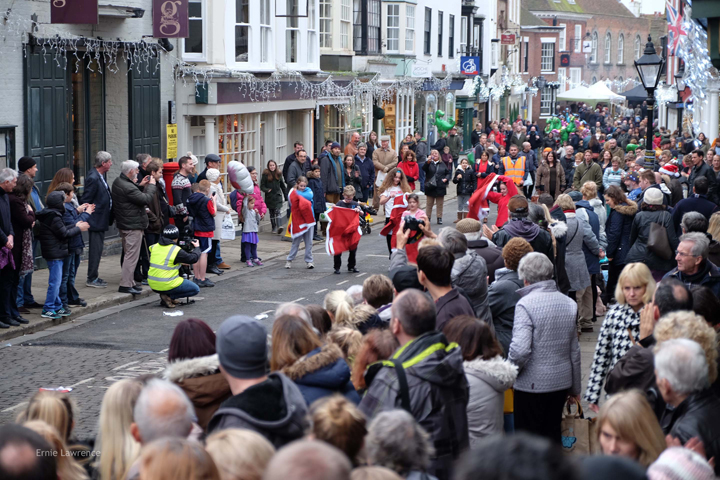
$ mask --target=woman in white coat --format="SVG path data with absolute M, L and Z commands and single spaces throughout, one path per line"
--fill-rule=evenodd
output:
M 208 169 L 206 173 L 206 178 L 211 184 L 210 196 L 214 199 L 217 213 L 214 218 L 215 222 L 215 229 L 212 241 L 212 247 L 208 257 L 208 263 L 207 272 L 221 275 L 224 270 L 232 268 L 222 260 L 220 248 L 220 242 L 222 231 L 222 225 L 224 217 L 231 209 L 228 205 L 223 189 L 223 185 L 220 181 L 220 172 L 216 169 Z
M 469 387 L 469 397 L 467 412 L 470 447 L 475 447 L 484 437 L 503 432 L 504 426 L 504 394 L 513 384 L 518 374 L 518 367 L 502 357 L 502 348 L 495 338 L 487 323 L 470 316 L 462 315 L 452 319 L 445 324 L 443 331 L 448 341 L 457 343 L 461 348 L 464 360 L 463 364 Z

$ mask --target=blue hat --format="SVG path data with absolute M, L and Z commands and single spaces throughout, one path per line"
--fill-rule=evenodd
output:
M 330 147 L 331 149 L 336 148 L 341 148 L 340 144 L 336 142 L 333 142 Z
M 220 364 L 227 373 L 234 378 L 247 379 L 259 378 L 267 374 L 267 331 L 264 325 L 252 318 L 245 316 L 238 315 L 226 319 L 221 325 L 217 332 L 216 343 L 216 348 Z

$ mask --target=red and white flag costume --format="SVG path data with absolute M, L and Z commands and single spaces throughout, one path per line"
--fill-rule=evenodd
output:
M 395 233 L 400 229 L 403 222 L 403 218 L 406 213 L 408 205 L 407 197 L 408 193 L 403 194 L 395 197 L 392 206 L 390 220 L 383 228 L 379 234 L 385 236 Z M 419 242 L 414 243 L 408 243 L 405 248 L 409 263 L 415 263 L 417 255 Z M 396 235 L 392 235 L 391 242 L 391 248 L 396 249 Z M 418 233 L 413 231 L 412 234 Z
M 471 197 L 469 201 L 469 209 L 468 218 L 476 219 L 482 222 L 489 214 L 489 206 L 487 198 L 497 180 L 498 176 L 494 173 L 491 173 L 484 178 L 479 178 L 476 190 Z
M 344 252 L 356 249 L 362 234 L 359 224 L 359 214 L 354 209 L 334 206 L 326 214 L 328 221 L 326 236 L 326 252 L 332 256 L 340 254 Z
M 316 224 L 314 217 L 312 201 L 304 196 L 293 188 L 288 195 L 288 199 L 290 204 L 292 217 L 292 222 L 290 226 L 290 233 L 292 238 L 296 238 L 301 236 Z

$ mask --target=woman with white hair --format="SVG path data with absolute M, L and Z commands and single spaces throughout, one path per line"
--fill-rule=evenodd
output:
M 206 171 L 206 178 L 211 184 L 210 194 L 214 197 L 216 209 L 218 213 L 214 216 L 215 230 L 213 235 L 211 251 L 208 256 L 208 263 L 207 272 L 221 275 L 223 270 L 232 268 L 222 260 L 220 249 L 220 241 L 222 233 L 222 225 L 225 218 L 229 213 L 231 209 L 227 204 L 227 202 L 221 181 L 220 171 L 216 169 L 212 168 Z
M 559 292 L 553 279 L 553 265 L 545 255 L 537 252 L 530 252 L 521 259 L 518 268 L 518 276 L 526 285 L 517 292 L 522 298 L 517 302 L 508 359 L 520 369 L 514 387 L 515 391 L 514 404 L 515 429 L 546 437 L 558 444 L 561 439 L 560 425 L 563 407 L 568 397 L 574 397 L 578 402 L 581 389 L 580 351 L 576 331 L 577 306 L 571 299 Z

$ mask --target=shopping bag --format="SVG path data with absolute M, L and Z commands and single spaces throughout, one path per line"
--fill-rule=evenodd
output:
M 527 174 L 523 182 L 523 186 L 527 187 L 528 186 L 532 186 L 533 184 L 532 176 L 528 174 Z
M 566 409 L 561 422 L 562 447 L 564 452 L 570 454 L 578 454 L 587 455 L 595 453 L 599 450 L 597 442 L 596 426 L 596 419 L 585 419 L 580 403 L 571 398 L 566 405 Z M 574 414 L 572 411 L 572 403 L 578 407 Z
M 380 187 L 384 181 L 387 175 L 387 173 L 380 171 L 377 172 L 375 184 L 378 187 Z
M 236 236 L 235 227 L 234 223 L 230 214 L 225 214 L 222 224 L 221 235 L 221 240 L 234 240 Z

